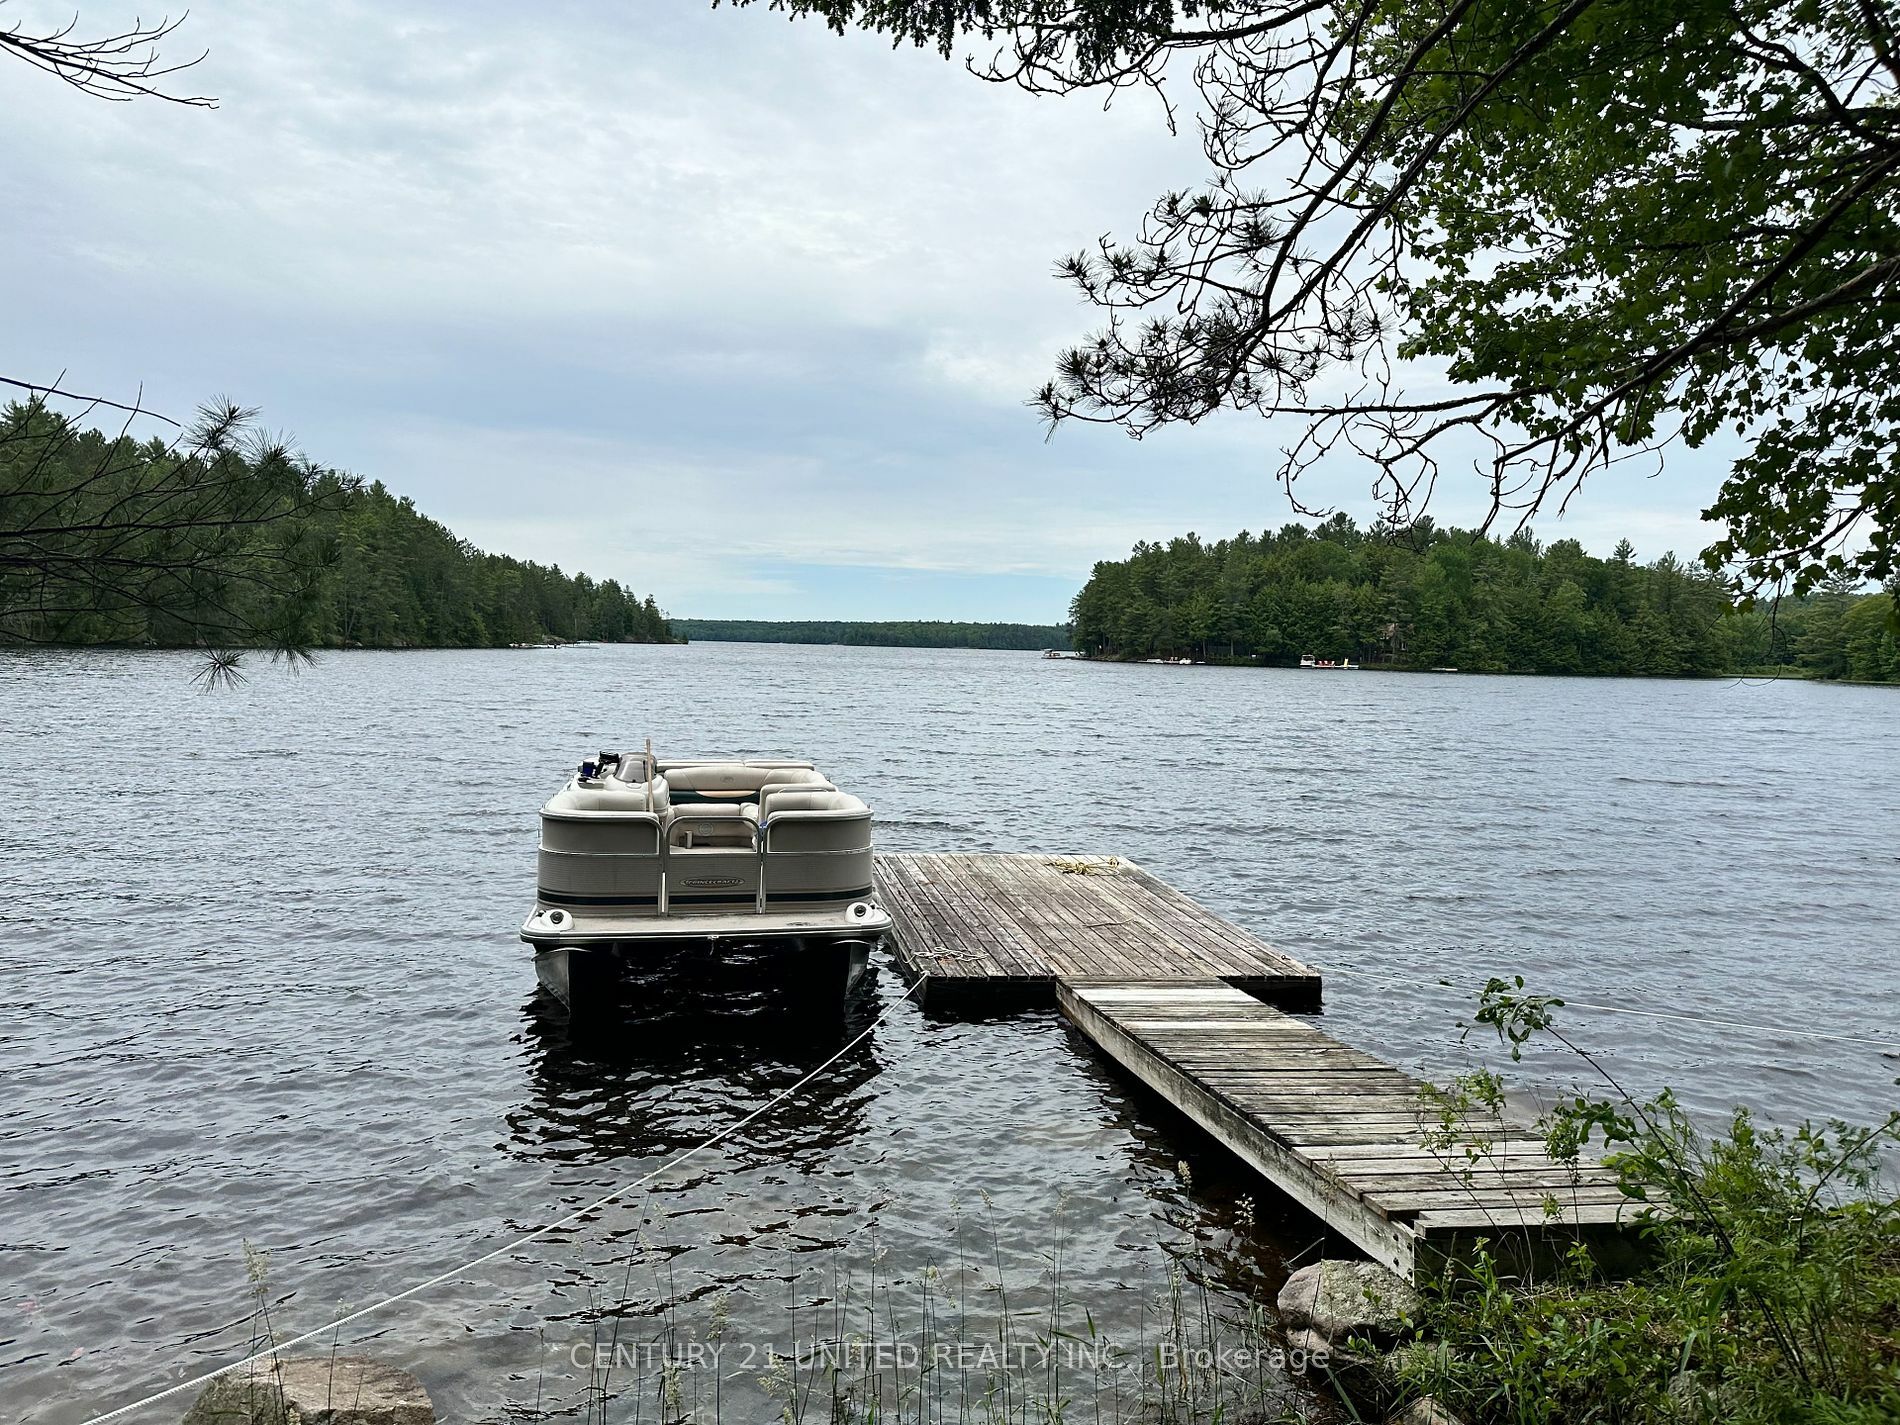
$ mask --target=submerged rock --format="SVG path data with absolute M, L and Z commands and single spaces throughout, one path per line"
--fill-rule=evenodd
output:
M 1355 1337 L 1388 1346 L 1405 1334 L 1422 1306 L 1416 1290 L 1390 1270 L 1373 1262 L 1325 1260 L 1294 1272 L 1280 1292 L 1277 1305 L 1289 1328 L 1307 1328 L 1336 1345 Z
M 212 1381 L 184 1417 L 183 1425 L 434 1425 L 433 1404 L 417 1377 L 387 1364 L 360 1357 L 309 1357 L 259 1364 L 252 1370 Z

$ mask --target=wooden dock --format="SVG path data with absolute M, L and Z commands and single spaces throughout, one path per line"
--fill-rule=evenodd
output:
M 1368 1256 L 1415 1280 L 1486 1239 L 1494 1256 L 1523 1267 L 1540 1266 L 1575 1240 L 1586 1240 L 1607 1266 L 1632 1244 L 1638 1211 L 1600 1163 L 1559 1163 L 1531 1128 L 1497 1115 L 1462 1116 L 1448 1132 L 1428 1086 L 1371 1055 L 1342 1044 L 1292 1015 L 1320 1009 L 1320 974 L 1120 858 L 1109 856 L 880 854 L 874 864 L 881 903 L 894 919 L 898 962 L 928 1005 L 1051 1002 L 1109 1057 Z
M 1107 856 L 932 854 L 879 854 L 874 861 L 880 902 L 896 921 L 896 952 L 907 975 L 929 977 L 923 993 L 931 1004 L 971 1004 L 1002 1000 L 1053 1002 L 1057 982 L 1067 978 L 1216 979 L 1292 1012 L 1318 1011 L 1322 981 L 1316 971 L 1213 913 L 1123 858 Z
M 1071 980 L 1058 987 L 1063 1014 L 1104 1052 L 1368 1256 L 1415 1281 L 1487 1238 L 1494 1254 L 1532 1266 L 1582 1238 L 1604 1259 L 1631 1241 L 1639 1205 L 1622 1195 L 1611 1172 L 1592 1161 L 1570 1166 L 1554 1160 L 1532 1129 L 1497 1116 L 1466 1116 L 1447 1134 L 1421 1082 L 1219 981 L 1172 978 L 1139 983 L 1122 980 Z

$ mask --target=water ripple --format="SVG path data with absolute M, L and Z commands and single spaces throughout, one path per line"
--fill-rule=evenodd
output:
M 1580 1001 L 1660 1009 L 1689 1023 L 1576 1011 L 1572 1029 L 1640 1089 L 1672 1083 L 1701 1114 L 1749 1100 L 1771 1118 L 1878 1116 L 1891 1103 L 1894 1063 L 1868 1047 L 1713 1028 L 1698 1016 L 1889 1036 L 1900 926 L 1900 805 L 1893 691 L 1805 685 L 1400 677 L 1048 663 L 1023 655 L 705 645 L 691 648 L 335 655 L 301 678 L 266 669 L 228 695 L 195 692 L 187 655 L 0 654 L 0 1011 L 0 1261 L 7 1268 L 0 1393 L 21 1421 L 60 1425 L 249 1345 L 245 1242 L 268 1252 L 277 1328 L 298 1331 L 587 1202 L 745 1114 L 818 1063 L 896 995 L 889 973 L 853 1020 L 786 1040 L 711 1018 L 685 1031 L 577 1043 L 539 998 L 514 931 L 532 891 L 534 811 L 566 764 L 598 745 L 806 755 L 877 806 L 887 848 L 1118 851 L 1335 975 L 1327 982 L 1330 1031 L 1430 1074 L 1468 1062 L 1456 1025 L 1486 975 L 1511 972 Z M 548 1341 L 581 1335 L 639 1262 L 624 1315 L 648 1322 L 728 1297 L 734 1337 L 779 1338 L 880 1247 L 883 1271 L 907 1282 L 958 1257 L 954 1223 L 993 1231 L 1005 1266 L 1033 1283 L 1061 1218 L 1070 1287 L 1108 1330 L 1134 1330 L 1173 1260 L 1193 1255 L 1220 1293 L 1268 1290 L 1319 1229 L 1283 1204 L 1261 1203 L 1259 1234 L 1236 1230 L 1247 1179 L 1088 1052 L 1051 1014 L 936 1022 L 904 1003 L 808 1092 L 652 1188 L 371 1323 L 371 1349 L 419 1370 L 450 1419 L 490 1419 L 549 1383 Z M 1536 1050 L 1512 1073 L 1533 1099 L 1574 1085 L 1576 1063 Z

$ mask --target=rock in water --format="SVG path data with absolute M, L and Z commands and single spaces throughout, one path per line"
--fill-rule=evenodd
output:
M 1278 1307 L 1290 1328 L 1309 1328 L 1336 1345 L 1356 1336 L 1387 1347 L 1405 1333 L 1408 1319 L 1415 1319 L 1422 1303 L 1413 1288 L 1390 1270 L 1373 1262 L 1326 1260 L 1298 1270 L 1288 1280 L 1278 1296 Z
M 287 1413 L 272 1374 L 260 1365 L 242 1372 L 216 1379 L 205 1387 L 184 1418 L 183 1425 L 289 1425 Z
M 409 1372 L 363 1357 L 309 1357 L 259 1364 L 253 1370 L 224 1377 L 209 1384 L 185 1417 L 184 1425 L 434 1425 L 433 1405 L 423 1385 Z

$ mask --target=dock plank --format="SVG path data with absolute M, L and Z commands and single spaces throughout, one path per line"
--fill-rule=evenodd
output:
M 1058 980 L 1112 978 L 1131 984 L 1217 979 L 1293 1011 L 1316 1011 L 1321 1001 L 1320 974 L 1241 927 L 1228 922 L 1122 857 L 1079 855 L 936 853 L 880 853 L 874 860 L 880 900 L 895 921 L 894 951 L 907 976 L 927 976 L 926 1001 L 968 1003 L 1011 994 L 1052 1000 Z
M 1482 1238 L 1505 1243 L 1528 1259 L 1553 1255 L 1578 1238 L 1615 1245 L 1631 1242 L 1641 1206 L 1624 1198 L 1611 1171 L 1586 1158 L 1573 1165 L 1554 1160 L 1532 1130 L 1497 1113 L 1472 1113 L 1465 1124 L 1478 1141 L 1441 1147 L 1439 1114 L 1422 1081 L 1336 1040 L 1220 981 L 1131 984 L 1078 978 L 1061 983 L 1057 999 L 1063 1014 L 1107 1055 L 1165 1098 L 1278 1187 L 1376 1260 L 1415 1280 Z

